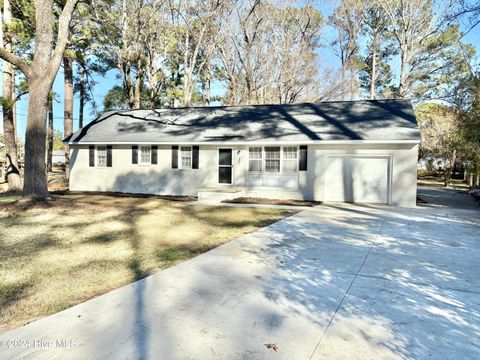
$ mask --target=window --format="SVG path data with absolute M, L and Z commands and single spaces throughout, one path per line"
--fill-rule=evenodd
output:
M 250 147 L 249 150 L 249 168 L 248 166 L 249 171 L 254 172 L 261 172 L 262 170 L 262 147 Z
M 140 164 L 150 164 L 151 162 L 151 147 L 149 146 L 140 146 Z
M 277 173 L 281 172 L 287 174 L 298 173 L 298 146 L 288 146 L 282 147 L 276 146 L 278 147 L 249 147 L 248 172 L 255 172 Z
M 283 147 L 283 162 L 282 171 L 285 173 L 292 173 L 297 172 L 297 163 L 298 165 L 297 156 L 297 147 Z
M 192 147 L 188 146 L 189 147 L 183 146 L 180 149 L 180 167 L 183 168 L 192 168 Z
M 107 165 L 107 150 L 106 146 L 97 146 L 96 150 L 97 160 L 97 166 L 100 167 L 106 167 Z
M 265 172 L 280 172 L 280 147 L 265 147 Z

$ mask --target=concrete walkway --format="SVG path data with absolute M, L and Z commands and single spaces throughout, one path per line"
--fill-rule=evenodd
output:
M 480 224 L 478 207 L 460 208 L 453 194 L 456 206 L 450 208 L 445 201 L 432 202 L 416 209 L 345 205 L 319 207 L 308 210 L 256 232 L 249 234 L 186 262 L 57 314 L 0 336 L 0 359 L 11 359 L 267 359 L 480 359 Z M 277 353 L 264 345 L 271 343 L 279 344 Z M 420 191 L 427 201 L 428 189 Z

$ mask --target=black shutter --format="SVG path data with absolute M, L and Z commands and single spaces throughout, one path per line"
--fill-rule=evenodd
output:
M 192 169 L 198 169 L 199 167 L 199 146 L 193 146 L 192 149 Z
M 158 146 L 151 146 L 151 164 L 157 164 L 158 162 Z
M 307 159 L 308 147 L 306 146 L 300 146 L 299 157 L 299 171 L 307 171 Z
M 132 164 L 138 164 L 138 146 L 132 146 Z
M 107 167 L 112 167 L 112 146 L 107 146 Z
M 178 146 L 172 146 L 172 154 L 171 165 L 174 169 L 178 168 Z
M 94 167 L 95 165 L 95 146 L 89 146 L 89 165 L 90 167 Z

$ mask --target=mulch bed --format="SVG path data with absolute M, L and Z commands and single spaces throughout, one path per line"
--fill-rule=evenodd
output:
M 51 191 L 50 194 L 55 195 L 96 195 L 116 197 L 142 198 L 153 198 L 167 200 L 171 201 L 188 202 L 197 201 L 197 196 L 186 196 L 164 195 L 147 194 L 133 193 L 109 192 L 82 191 L 76 191 L 60 190 L 58 191 Z
M 298 206 L 311 207 L 320 205 L 323 202 L 317 201 L 300 200 L 288 199 L 284 200 L 278 199 L 259 198 L 253 197 L 239 197 L 234 199 L 221 201 L 222 203 L 226 203 L 249 204 L 262 204 L 271 205 L 294 206 Z

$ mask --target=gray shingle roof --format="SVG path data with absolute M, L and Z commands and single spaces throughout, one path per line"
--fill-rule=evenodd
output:
M 301 142 L 341 140 L 375 140 L 379 141 L 412 140 L 420 140 L 420 134 L 410 100 L 385 100 L 367 101 L 354 101 L 247 106 L 201 107 L 149 110 L 125 110 L 108 112 L 73 134 L 69 141 L 73 143 L 112 143 L 161 142 L 169 143 L 184 142 L 211 142 L 290 141 Z

